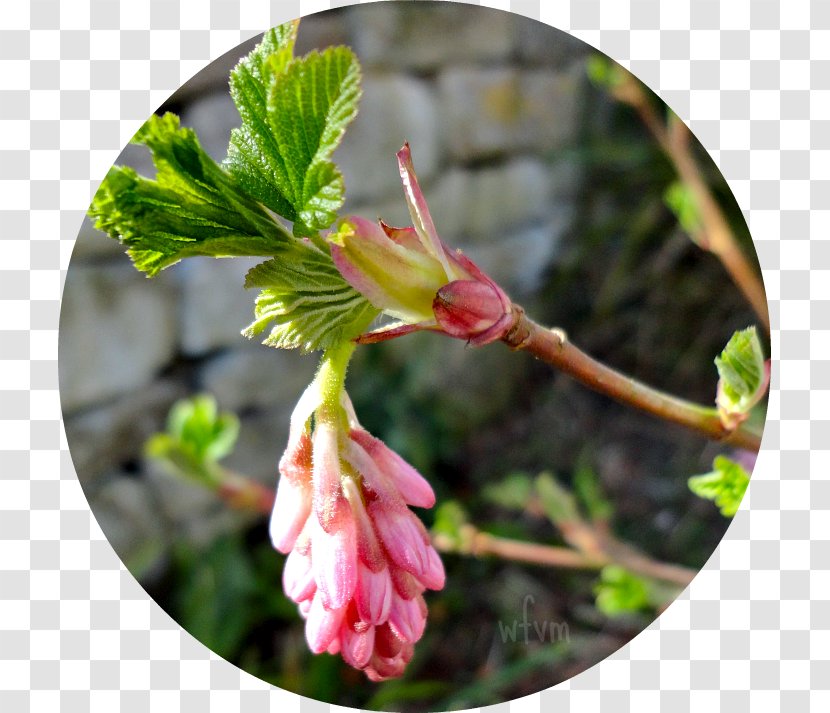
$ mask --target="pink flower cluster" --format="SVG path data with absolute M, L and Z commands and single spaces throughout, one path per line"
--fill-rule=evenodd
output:
M 313 653 L 339 653 L 348 664 L 364 671 L 371 680 L 378 681 L 401 676 L 425 627 L 427 610 L 422 593 L 427 589 L 439 590 L 445 585 L 444 567 L 423 525 L 407 506 L 430 507 L 435 503 L 434 492 L 421 475 L 408 463 L 361 427 L 343 391 L 344 419 L 323 417 L 315 402 L 312 384 L 294 411 L 287 450 L 280 461 L 280 480 L 270 526 L 273 545 L 288 556 L 283 575 L 284 592 L 295 602 L 306 621 L 306 639 Z M 316 411 L 313 433 L 308 429 L 309 416 Z

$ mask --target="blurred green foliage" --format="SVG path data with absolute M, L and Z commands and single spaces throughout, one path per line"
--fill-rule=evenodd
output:
M 169 412 L 166 432 L 157 434 L 148 441 L 145 447 L 146 455 L 161 462 L 171 471 L 182 476 L 199 480 L 206 485 L 216 487 L 221 476 L 215 467 L 217 462 L 232 452 L 239 434 L 239 421 L 236 415 L 230 412 L 219 412 L 215 398 L 207 393 L 178 401 Z
M 748 486 L 750 480 L 749 475 L 741 464 L 725 456 L 720 455 L 714 459 L 712 472 L 702 475 L 694 476 L 689 479 L 688 484 L 692 492 L 702 498 L 714 501 L 723 516 L 732 518 L 738 509 Z
M 629 572 L 622 567 L 615 565 L 608 565 L 601 570 L 600 577 L 594 588 L 597 608 L 604 614 L 611 617 L 625 613 L 641 611 L 650 607 L 651 600 L 647 581 Z

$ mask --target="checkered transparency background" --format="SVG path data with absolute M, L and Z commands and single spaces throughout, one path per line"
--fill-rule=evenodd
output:
M 769 419 L 749 494 L 721 546 L 687 592 L 649 629 L 603 663 L 552 690 L 491 709 L 514 713 L 545 710 L 671 710 L 830 709 L 830 411 L 830 142 L 830 3 L 826 0 L 573 0 L 569 3 L 516 0 L 480 4 L 521 13 L 567 30 L 628 66 L 685 118 L 722 169 L 747 217 L 762 265 L 772 315 L 774 364 Z M 71 463 L 60 418 L 57 372 L 58 319 L 61 291 L 75 236 L 97 183 L 140 123 L 177 87 L 213 59 L 265 28 L 297 16 L 351 3 L 298 1 L 171 0 L 145 2 L 32 0 L 3 3 L 0 46 L 0 500 L 0 711 L 51 710 L 342 711 L 270 687 L 211 654 L 158 608 L 122 566 L 91 515 Z

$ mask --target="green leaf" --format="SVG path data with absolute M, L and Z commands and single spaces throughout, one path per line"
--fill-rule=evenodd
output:
M 719 456 L 714 459 L 712 473 L 690 477 L 688 483 L 689 487 L 694 494 L 705 499 L 712 500 L 725 517 L 733 517 L 738 509 L 748 486 L 750 478 L 746 470 L 737 462 L 725 456 Z
M 173 406 L 168 417 L 167 432 L 154 435 L 146 444 L 145 451 L 149 457 L 162 461 L 172 470 L 182 475 L 213 485 L 218 485 L 219 474 L 214 466 L 218 461 L 231 453 L 235 445 L 239 431 L 239 419 L 231 412 L 219 412 L 214 398 L 209 395 L 201 395 L 193 398 L 179 401 Z
M 751 408 L 760 401 L 766 391 L 769 381 L 769 375 L 765 363 L 762 349 L 755 326 L 734 333 L 719 357 L 715 361 L 719 376 L 716 403 L 724 425 L 732 429 L 746 419 Z
M 194 132 L 180 126 L 176 114 L 150 117 L 134 138 L 132 142 L 145 145 L 151 150 L 157 171 L 156 180 L 141 177 L 130 167 L 113 167 L 103 181 L 92 202 L 89 213 L 97 228 L 126 245 L 137 269 L 152 276 L 183 258 L 193 256 L 268 256 L 277 254 L 286 247 L 292 238 L 283 227 L 277 224 L 258 203 L 243 192 L 238 183 L 203 151 Z
M 347 47 L 335 47 L 287 61 L 288 52 L 293 50 L 293 35 L 284 30 L 281 36 L 269 38 L 269 46 L 276 47 L 278 59 L 271 61 L 266 50 L 256 49 L 233 70 L 231 77 L 231 93 L 242 118 L 242 126 L 232 131 L 226 165 L 249 193 L 275 212 L 293 222 L 295 235 L 307 236 L 330 226 L 343 202 L 344 188 L 342 175 L 329 158 L 340 143 L 346 127 L 356 115 L 360 91 L 360 67 L 355 55 Z
M 364 332 L 372 320 L 378 315 L 378 311 L 340 275 L 328 254 L 308 244 L 298 243 L 292 252 L 283 257 L 267 261 L 251 269 L 246 277 L 245 287 L 263 287 L 255 302 L 255 321 L 242 332 L 247 337 L 257 336 L 273 323 L 265 344 L 281 348 L 299 348 L 306 352 L 330 347 L 338 343 L 349 340 Z
M 536 480 L 536 490 L 545 513 L 552 523 L 557 526 L 581 520 L 575 499 L 572 494 L 557 481 L 554 476 L 549 473 L 541 473 Z
M 674 214 L 683 230 L 696 242 L 700 242 L 702 235 L 703 225 L 698 206 L 693 194 L 686 185 L 679 181 L 674 181 L 666 190 L 664 194 L 664 202 Z
M 622 67 L 612 60 L 604 55 L 598 54 L 594 54 L 587 59 L 586 64 L 586 70 L 588 77 L 596 86 L 606 89 L 613 89 L 621 85 L 625 80 L 625 71 Z
M 594 470 L 588 466 L 583 464 L 576 471 L 573 478 L 573 490 L 580 502 L 584 505 L 585 509 L 592 520 L 606 520 L 611 517 L 613 509 L 610 503 L 603 495 L 598 476 Z
M 607 565 L 601 570 L 600 577 L 594 588 L 597 608 L 605 615 L 611 617 L 630 612 L 636 612 L 650 607 L 651 599 L 648 582 L 617 565 Z
M 523 473 L 515 473 L 509 475 L 499 483 L 486 485 L 482 493 L 485 499 L 500 506 L 522 511 L 526 509 L 534 494 L 533 482 L 529 476 Z
M 465 540 L 463 530 L 468 524 L 467 514 L 460 502 L 453 500 L 447 500 L 439 505 L 435 512 L 434 521 L 431 531 L 434 535 L 445 537 L 456 549 L 463 544 Z

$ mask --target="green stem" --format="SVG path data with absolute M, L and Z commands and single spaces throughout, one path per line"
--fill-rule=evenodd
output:
M 760 436 L 744 425 L 731 430 L 722 423 L 716 408 L 704 406 L 669 395 L 635 380 L 597 361 L 573 345 L 562 330 L 543 328 L 527 317 L 521 307 L 514 305 L 515 324 L 503 340 L 511 349 L 525 351 L 572 376 L 585 385 L 618 401 L 638 408 L 658 417 L 687 427 L 714 439 L 742 448 L 756 451 L 760 450 Z
M 315 380 L 319 386 L 322 403 L 317 412 L 318 418 L 335 420 L 345 416 L 341 403 L 341 396 L 344 386 L 348 365 L 356 347 L 355 343 L 351 341 L 345 341 L 325 351 L 321 360 Z

